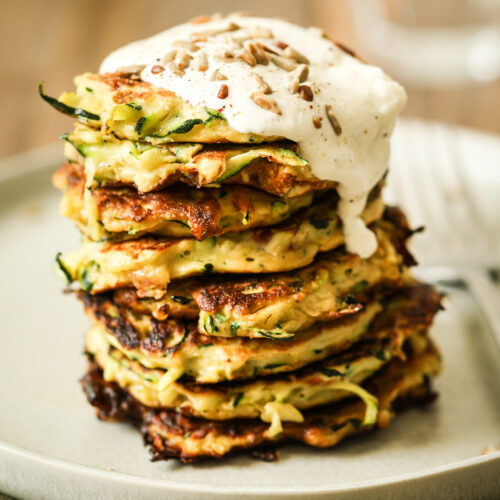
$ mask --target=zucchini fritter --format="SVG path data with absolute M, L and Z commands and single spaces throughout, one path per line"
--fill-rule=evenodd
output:
M 100 418 L 106 420 L 128 420 L 138 425 L 146 443 L 150 446 L 154 460 L 177 458 L 186 463 L 209 457 L 220 458 L 236 451 L 256 448 L 263 445 L 292 440 L 320 448 L 333 447 L 347 437 L 364 432 L 387 427 L 396 412 L 413 403 L 432 401 L 435 396 L 431 391 L 429 382 L 431 377 L 439 373 L 441 366 L 440 357 L 432 342 L 424 353 L 408 353 L 406 360 L 394 360 L 365 383 L 364 388 L 378 400 L 378 416 L 375 423 L 368 425 L 362 425 L 366 412 L 365 403 L 355 399 L 344 400 L 322 408 L 315 408 L 304 413 L 302 422 L 284 422 L 280 433 L 272 435 L 267 424 L 258 420 L 239 420 L 215 421 L 186 416 L 171 410 L 150 408 L 141 404 L 116 384 L 104 381 L 101 370 L 92 363 L 87 374 L 82 380 L 82 386 L 90 403 L 95 407 Z
M 287 271 L 308 265 L 319 252 L 326 252 L 343 244 L 343 234 L 340 220 L 336 210 L 337 200 L 326 200 L 302 211 L 292 219 L 272 227 L 228 234 L 199 241 L 192 239 L 154 239 L 150 237 L 119 243 L 103 243 L 86 240 L 78 251 L 57 257 L 57 262 L 66 279 L 79 282 L 82 289 L 94 293 L 124 287 L 135 287 L 140 297 L 151 297 L 158 299 L 163 297 L 171 280 L 197 275 L 216 273 L 263 273 Z M 362 216 L 365 223 L 372 223 L 382 216 L 384 208 L 382 200 L 378 197 L 367 205 Z
M 140 193 L 159 189 L 177 182 L 182 182 L 192 187 L 215 187 L 221 184 L 243 184 L 252 186 L 278 196 L 294 197 L 313 191 L 336 188 L 336 183 L 331 181 L 323 181 L 313 176 L 308 162 L 298 155 L 298 146 L 291 142 L 272 143 L 259 145 L 229 144 L 179 143 L 155 145 L 103 137 L 99 131 L 79 124 L 72 133 L 62 136 L 66 140 L 65 155 L 68 160 L 83 165 L 91 187 L 121 184 L 135 187 Z
M 87 295 L 83 297 L 87 313 L 96 324 L 94 335 L 145 367 L 166 370 L 168 374 L 164 379 L 175 380 L 183 376 L 200 383 L 214 383 L 237 379 L 244 379 L 292 371 L 334 355 L 350 347 L 366 335 L 368 331 L 381 332 L 387 336 L 406 337 L 413 332 L 427 329 L 440 306 L 442 296 L 429 286 L 414 284 L 403 288 L 390 299 L 375 300 L 367 304 L 362 312 L 326 323 L 319 323 L 308 329 L 297 333 L 293 339 L 283 342 L 267 339 L 226 338 L 203 335 L 198 332 L 193 322 L 174 320 L 159 321 L 147 316 L 137 316 L 126 309 L 118 308 L 107 298 Z
M 84 123 L 96 128 L 100 128 L 104 136 L 147 142 L 154 144 L 177 142 L 199 142 L 210 143 L 221 142 L 244 143 L 257 143 L 282 139 L 276 136 L 263 137 L 256 134 L 241 133 L 231 128 L 226 120 L 218 110 L 190 104 L 171 91 L 155 87 L 148 83 L 141 81 L 134 75 L 117 73 L 109 74 L 99 74 L 85 73 L 74 78 L 77 92 L 64 92 L 57 101 L 45 95 L 41 86 L 40 95 L 59 111 L 74 117 Z
M 314 196 L 310 193 L 294 198 L 279 198 L 257 189 L 241 185 L 228 185 L 220 188 L 192 189 L 185 186 L 172 186 L 161 191 L 141 194 L 132 188 L 124 187 L 99 187 L 91 190 L 91 195 L 96 207 L 96 220 L 90 223 L 84 200 L 85 178 L 81 167 L 76 164 L 65 164 L 53 176 L 54 185 L 64 191 L 60 206 L 61 213 L 75 222 L 84 235 L 93 240 L 92 231 L 97 220 L 99 227 L 98 236 L 100 240 L 120 241 L 139 237 L 145 234 L 179 238 L 194 237 L 199 240 L 232 232 L 236 232 L 273 225 L 282 222 L 300 209 L 310 206 Z M 334 192 L 327 195 L 335 197 Z
M 387 294 L 402 284 L 407 273 L 407 266 L 413 263 L 407 256 L 400 253 L 407 236 L 411 233 L 407 227 L 398 227 L 387 219 L 376 223 L 375 230 L 378 241 L 378 248 L 375 254 L 366 260 L 339 250 L 326 253 L 306 268 L 279 274 L 238 278 L 211 276 L 174 281 L 169 285 L 168 292 L 161 300 L 139 298 L 133 289 L 119 289 L 112 294 L 117 308 L 128 310 L 137 317 L 149 314 L 159 321 L 169 317 L 197 319 L 199 332 L 214 336 L 268 338 L 283 340 L 292 338 L 295 332 L 305 329 L 317 322 L 330 321 L 360 311 L 365 303 L 377 293 Z M 91 297 L 85 297 L 85 303 L 91 303 Z

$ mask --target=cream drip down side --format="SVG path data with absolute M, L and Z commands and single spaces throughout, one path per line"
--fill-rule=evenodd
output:
M 202 105 L 219 111 L 233 129 L 243 133 L 284 137 L 298 143 L 303 157 L 308 160 L 313 174 L 319 178 L 339 182 L 339 213 L 343 223 L 347 249 L 366 259 L 376 250 L 376 238 L 360 219 L 369 192 L 381 179 L 388 167 L 391 134 L 396 118 L 406 103 L 405 90 L 377 67 L 361 62 L 323 36 L 322 31 L 316 28 L 304 28 L 281 20 L 252 17 L 230 16 L 200 24 L 188 23 L 174 27 L 148 39 L 132 43 L 110 54 L 102 63 L 99 72 L 139 71 L 142 80 L 174 92 L 194 105 Z

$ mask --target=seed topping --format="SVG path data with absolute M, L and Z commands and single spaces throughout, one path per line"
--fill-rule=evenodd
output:
M 250 97 L 259 107 L 272 112 L 280 116 L 282 113 L 278 105 L 275 100 L 271 97 L 260 92 L 253 92 Z
M 251 74 L 257 84 L 258 90 L 264 94 L 270 94 L 272 93 L 272 89 L 270 87 L 260 75 L 254 72 L 251 73 Z
M 309 102 L 313 101 L 314 96 L 312 91 L 310 87 L 306 85 L 300 85 L 298 88 L 298 93 L 302 99 Z
M 330 105 L 326 105 L 325 108 L 326 114 L 329 121 L 334 131 L 337 136 L 341 135 L 342 131 L 341 125 L 340 124 L 338 120 L 332 110 L 332 106 Z
M 226 84 L 222 84 L 220 88 L 217 96 L 219 99 L 223 99 L 227 98 L 229 91 L 228 87 Z

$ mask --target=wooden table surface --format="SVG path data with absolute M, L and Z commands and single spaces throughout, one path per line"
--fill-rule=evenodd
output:
M 130 41 L 143 38 L 203 13 L 217 11 L 225 13 L 237 10 L 248 11 L 258 15 L 283 17 L 301 24 L 319 26 L 354 48 L 358 46 L 352 25 L 351 12 L 346 0 L 255 0 L 251 3 L 240 0 L 213 0 L 209 3 L 199 0 L 180 2 L 160 0 L 91 0 L 79 1 L 57 0 L 3 0 L 2 5 L 2 17 L 0 21 L 1 61 L 0 83 L 3 118 L 0 122 L 0 157 L 5 157 L 28 149 L 55 141 L 59 135 L 70 129 L 70 120 L 52 110 L 37 95 L 37 84 L 44 80 L 46 91 L 53 96 L 65 90 L 72 90 L 72 76 L 85 71 L 96 71 L 101 60 L 112 50 Z M 500 114 L 497 109 L 500 99 L 500 81 L 472 88 L 436 92 L 428 90 L 408 90 L 409 101 L 405 115 L 438 119 L 500 133 Z

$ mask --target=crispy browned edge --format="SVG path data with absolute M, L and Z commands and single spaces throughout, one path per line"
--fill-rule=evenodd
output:
M 284 368 L 280 373 L 270 374 L 264 370 L 261 375 L 269 379 L 277 378 L 293 382 L 295 376 L 319 370 L 325 365 L 343 364 L 365 356 L 375 355 L 386 346 L 391 345 L 396 356 L 404 358 L 402 347 L 407 338 L 413 334 L 426 331 L 432 323 L 434 316 L 442 307 L 442 294 L 429 284 L 417 284 L 397 290 L 393 303 L 390 297 L 382 299 L 386 304 L 385 310 L 376 317 L 363 339 L 353 346 L 351 340 L 342 345 L 340 354 L 331 353 L 328 359 L 306 366 L 296 366 L 288 369 L 301 370 L 289 372 Z M 142 339 L 136 329 L 120 314 L 115 318 L 108 316 L 104 313 L 100 316 L 92 311 L 94 318 L 100 320 L 125 350 L 139 348 L 148 353 L 165 356 L 176 356 L 176 352 L 183 346 L 194 349 L 202 345 L 219 344 L 223 345 L 233 340 L 200 334 L 194 323 L 169 320 L 162 322 L 152 319 L 152 330 L 150 335 Z M 233 381 L 220 382 L 216 384 L 196 384 L 188 377 L 182 377 L 181 382 L 193 391 L 201 392 L 220 389 L 223 393 L 229 388 L 246 382 L 241 376 L 235 376 Z M 245 349 L 247 344 L 253 345 L 257 342 L 272 344 L 277 351 L 288 348 L 286 344 L 273 340 L 238 338 L 241 348 Z M 355 315 L 335 322 L 338 327 L 357 320 Z M 182 339 L 173 345 L 171 338 Z
M 376 425 L 364 428 L 361 424 L 365 410 L 364 402 L 352 399 L 305 411 L 303 423 L 284 422 L 282 435 L 270 441 L 265 435 L 268 425 L 258 420 L 243 419 L 224 421 L 207 420 L 183 415 L 172 410 L 148 408 L 140 403 L 114 383 L 104 382 L 101 369 L 90 360 L 88 371 L 80 382 L 90 404 L 95 407 L 98 418 L 110 421 L 126 420 L 140 429 L 145 445 L 149 445 L 153 461 L 175 458 L 187 463 L 209 458 L 218 458 L 244 451 L 255 451 L 258 458 L 269 460 L 277 458 L 275 446 L 291 441 L 298 441 L 314 447 L 322 448 L 334 446 L 347 437 L 373 430 L 387 427 L 396 412 L 412 405 L 430 403 L 437 395 L 431 390 L 430 377 L 425 373 L 419 373 L 421 382 L 404 391 L 401 386 L 406 371 L 423 356 L 440 357 L 436 349 L 431 342 L 425 353 L 414 356 L 408 351 L 406 361 L 400 360 L 393 361 L 369 380 L 364 386 L 379 399 L 379 417 Z M 180 437 L 181 443 L 184 436 L 201 440 L 209 433 L 236 439 L 245 436 L 244 446 L 235 445 L 224 455 L 188 452 L 174 440 Z M 334 436 L 327 442 L 329 431 L 334 431 Z
M 131 187 L 121 186 L 96 187 L 92 192 L 93 198 L 100 212 L 111 210 L 119 214 L 123 219 L 133 223 L 142 222 L 150 218 L 175 220 L 188 222 L 193 236 L 199 240 L 214 236 L 220 236 L 228 231 L 221 225 L 222 211 L 217 195 L 223 191 L 228 195 L 236 213 L 254 213 L 254 201 L 267 200 L 270 204 L 274 201 L 280 199 L 273 195 L 249 186 L 233 184 L 220 188 L 211 188 L 195 190 L 181 184 L 174 186 L 168 187 L 160 191 L 141 193 Z M 82 198 L 85 187 L 85 177 L 82 166 L 74 163 L 65 163 L 53 174 L 53 185 L 62 190 L 70 190 L 73 196 Z M 328 196 L 335 196 L 335 192 L 330 192 Z
M 217 276 L 201 277 L 182 280 L 172 284 L 173 289 L 180 286 L 183 295 L 189 295 L 189 304 L 181 305 L 173 299 L 165 301 L 161 309 L 161 314 L 165 317 L 187 319 L 196 319 L 199 313 L 198 309 L 213 313 L 228 307 L 240 314 L 248 314 L 275 299 L 297 293 L 295 273 L 291 271 L 286 273 L 275 273 L 264 275 Z M 114 302 L 117 307 L 129 309 L 139 314 L 148 314 L 149 310 L 134 289 L 121 289 L 92 296 L 81 290 L 78 295 L 88 310 L 97 311 L 102 310 L 106 302 Z M 404 215 L 398 208 L 388 207 L 385 211 L 384 218 L 379 224 L 391 224 L 391 240 L 402 257 L 404 266 L 411 266 L 417 263 L 406 247 L 406 241 L 415 231 L 411 230 Z M 345 297 L 347 306 L 330 319 L 334 319 L 359 312 L 365 303 L 375 295 L 388 293 L 401 283 L 382 283 L 378 289 L 371 287 L 359 293 Z M 302 270 L 313 269 L 331 254 L 340 253 L 346 266 L 360 257 L 337 249 L 322 256 Z M 248 294 L 242 293 L 251 286 L 261 288 L 263 292 Z M 174 291 L 173 297 L 177 297 Z
M 265 276 L 246 276 L 242 278 L 213 277 L 211 281 L 200 287 L 194 288 L 193 297 L 201 310 L 214 313 L 228 306 L 239 314 L 247 314 L 259 309 L 273 299 L 297 293 L 295 271 L 285 273 L 276 273 Z M 402 211 L 394 207 L 388 207 L 380 224 L 387 223 L 391 225 L 391 242 L 402 257 L 404 265 L 411 266 L 415 264 L 415 260 L 407 248 L 406 241 L 414 232 L 409 227 L 407 220 Z M 361 257 L 345 252 L 342 247 L 320 256 L 310 265 L 297 271 L 303 271 L 308 268 L 313 269 L 330 255 L 339 255 L 347 269 L 350 264 L 356 262 Z M 371 288 L 364 293 L 359 293 L 354 297 L 350 297 L 348 301 L 352 307 L 346 309 L 343 313 L 339 313 L 338 317 L 358 312 L 363 303 L 371 296 L 381 291 Z M 401 283 L 381 283 L 381 289 L 386 292 Z M 262 292 L 249 294 L 243 292 L 252 287 L 263 290 Z M 311 279 L 315 278 L 312 272 Z

